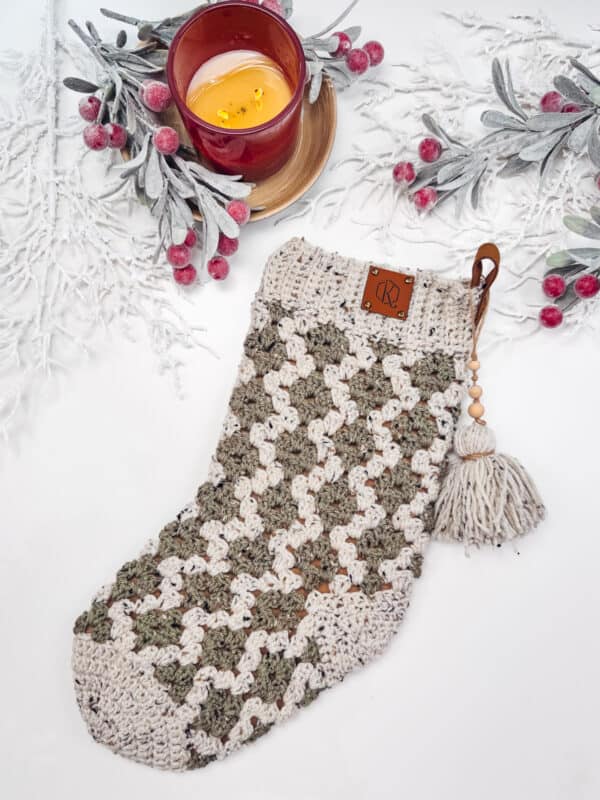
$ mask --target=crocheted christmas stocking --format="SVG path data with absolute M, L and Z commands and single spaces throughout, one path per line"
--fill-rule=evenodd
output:
M 362 294 L 371 265 L 331 254 L 295 239 L 270 258 L 253 310 L 251 327 L 208 481 L 200 485 L 195 502 L 163 529 L 155 543 L 136 560 L 126 563 L 76 622 L 73 663 L 78 704 L 93 736 L 119 753 L 147 764 L 175 770 L 201 767 L 254 740 L 381 651 L 396 630 L 406 610 L 413 579 L 419 575 L 432 524 L 432 511 L 460 404 L 471 335 L 468 284 L 420 271 L 408 280 L 412 293 L 407 313 L 375 314 Z M 397 299 L 391 284 L 375 287 L 375 298 L 393 308 Z

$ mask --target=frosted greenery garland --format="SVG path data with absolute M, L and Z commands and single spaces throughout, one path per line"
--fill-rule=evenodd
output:
M 414 160 L 418 142 L 427 132 L 420 118 L 429 114 L 443 120 L 451 137 L 473 128 L 473 115 L 490 106 L 491 81 L 465 77 L 469 62 L 459 64 L 454 55 L 439 48 L 442 35 L 426 51 L 421 64 L 399 62 L 391 79 L 368 80 L 370 90 L 358 99 L 355 107 L 364 119 L 363 136 L 353 138 L 353 153 L 334 163 L 317 190 L 313 190 L 285 220 L 306 217 L 328 229 L 342 218 L 363 227 L 366 235 L 375 239 L 389 256 L 398 253 L 408 243 L 437 245 L 450 253 L 450 260 L 444 259 L 450 271 L 462 270 L 471 250 L 482 237 L 502 242 L 505 267 L 503 281 L 496 294 L 496 312 L 490 316 L 486 340 L 488 346 L 539 332 L 538 311 L 547 301 L 540 290 L 547 255 L 560 247 L 566 233 L 562 221 L 566 213 L 586 216 L 598 197 L 593 180 L 596 170 L 589 160 L 565 151 L 547 174 L 542 192 L 536 174 L 526 174 L 504 182 L 496 179 L 503 163 L 491 163 L 482 178 L 481 200 L 476 210 L 465 204 L 458 220 L 450 202 L 424 215 L 416 210 L 392 179 L 392 168 L 399 160 Z M 600 63 L 598 42 L 566 39 L 544 18 L 516 17 L 497 23 L 473 14 L 444 16 L 444 35 L 448 24 L 460 26 L 452 35 L 464 52 L 485 58 L 486 65 L 497 54 L 510 59 L 515 68 L 515 84 L 528 89 L 521 99 L 529 113 L 552 86 L 553 77 L 570 69 L 569 60 L 575 56 L 595 71 Z M 597 300 L 582 303 L 564 322 L 572 332 L 598 329 Z M 485 191 L 493 181 L 495 190 Z

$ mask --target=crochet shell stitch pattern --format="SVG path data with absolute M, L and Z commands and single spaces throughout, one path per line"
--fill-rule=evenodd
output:
M 156 767 L 178 771 L 202 767 L 257 739 L 384 649 L 402 620 L 430 538 L 433 511 L 465 390 L 465 366 L 472 337 L 468 283 L 417 270 L 408 317 L 403 321 L 362 310 L 360 301 L 369 263 L 327 252 L 294 238 L 270 257 L 255 302 L 238 375 L 207 481 L 200 486 L 196 498 L 136 560 L 126 563 L 75 622 L 73 665 L 77 701 L 92 736 L 123 756 Z

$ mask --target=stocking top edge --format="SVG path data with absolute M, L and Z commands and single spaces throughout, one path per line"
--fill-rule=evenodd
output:
M 374 261 L 366 261 L 340 255 L 314 245 L 301 238 L 294 238 L 287 241 L 270 256 L 265 269 L 258 297 L 269 302 L 279 302 L 284 308 L 315 318 L 322 322 L 332 322 L 342 328 L 353 327 L 357 333 L 376 340 L 384 340 L 395 346 L 426 351 L 439 350 L 454 354 L 468 354 L 472 336 L 472 330 L 469 300 L 469 281 L 444 277 L 427 270 L 415 270 Z M 369 269 L 375 265 L 414 276 L 412 295 L 405 320 L 366 311 L 361 302 Z

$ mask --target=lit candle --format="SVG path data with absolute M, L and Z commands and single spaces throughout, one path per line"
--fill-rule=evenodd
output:
M 169 49 L 167 68 L 168 81 L 175 102 L 191 141 L 205 163 L 218 172 L 242 176 L 249 181 L 259 181 L 277 172 L 292 156 L 300 135 L 307 71 L 302 42 L 284 18 L 259 5 L 247 2 L 213 2 L 202 6 L 179 28 Z
M 250 50 L 235 50 L 219 54 L 209 59 L 200 66 L 191 79 L 186 96 L 186 106 L 198 117 L 216 126 L 232 129 L 254 128 L 274 118 L 290 103 L 293 93 L 287 78 L 278 64 L 265 54 Z

